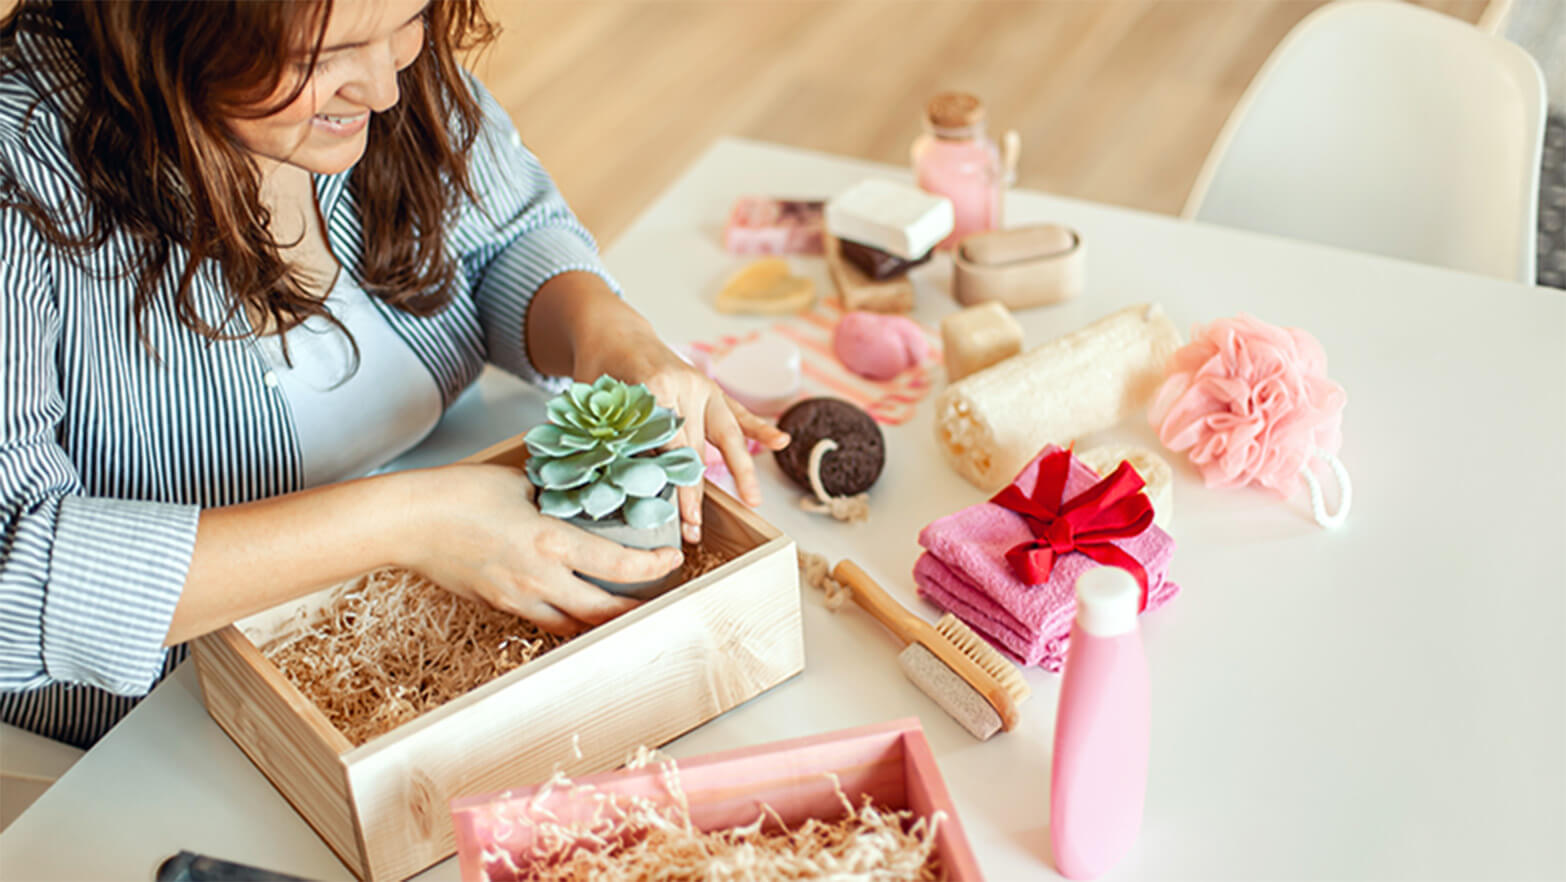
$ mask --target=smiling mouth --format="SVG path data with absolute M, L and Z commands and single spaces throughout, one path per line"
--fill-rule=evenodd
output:
M 316 114 L 314 118 L 318 125 L 332 132 L 342 134 L 349 134 L 357 132 L 365 123 L 369 116 L 369 112 L 365 111 L 358 114 L 348 115 Z

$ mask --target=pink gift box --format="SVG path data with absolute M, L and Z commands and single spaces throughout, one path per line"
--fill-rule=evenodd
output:
M 943 812 L 935 837 L 936 855 L 950 882 L 983 879 L 918 720 L 910 718 L 677 761 L 679 784 L 693 824 L 704 832 L 754 823 L 766 805 L 792 830 L 811 818 L 832 821 L 845 815 L 839 791 L 856 805 L 866 793 L 880 806 L 910 811 L 922 819 Z M 589 823 L 600 805 L 591 793 L 643 798 L 663 807 L 673 803 L 660 764 L 639 769 L 624 769 L 579 779 L 540 798 L 538 785 L 451 801 L 461 875 L 465 882 L 526 878 L 527 858 L 536 835 L 531 819 L 569 825 Z M 520 869 L 514 873 L 506 865 L 508 860 Z M 775 819 L 763 829 L 777 829 Z
M 961 619 L 987 640 L 1023 663 L 1058 672 L 1064 660 L 1075 610 L 1074 587 L 1078 575 L 1101 564 L 1082 553 L 1066 553 L 1057 559 L 1048 579 L 1038 586 L 1027 585 L 1016 575 L 1006 557 L 1011 548 L 1035 537 L 1022 516 L 987 501 L 932 522 L 919 535 L 919 544 L 927 550 L 915 564 L 914 577 L 920 596 Z M 1149 612 L 1176 596 L 1180 588 L 1166 577 L 1175 546 L 1171 537 L 1155 524 L 1134 537 L 1113 540 L 1113 544 L 1134 557 L 1147 572 Z M 1072 457 L 1063 496 L 1068 501 L 1100 481 L 1099 475 Z M 1057 448 L 1050 446 L 1024 468 L 1019 478 L 1030 485 L 1043 457 Z
M 823 253 L 824 201 L 776 199 L 769 197 L 747 196 L 738 199 L 731 209 L 724 231 L 724 248 L 731 253 L 749 255 L 784 255 L 789 254 L 818 255 Z

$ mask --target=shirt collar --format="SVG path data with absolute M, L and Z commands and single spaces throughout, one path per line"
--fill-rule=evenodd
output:
M 312 177 L 316 191 L 321 214 L 323 218 L 330 219 L 344 194 L 349 178 L 353 170 L 351 166 L 348 170 L 334 174 L 321 175 L 312 173 Z

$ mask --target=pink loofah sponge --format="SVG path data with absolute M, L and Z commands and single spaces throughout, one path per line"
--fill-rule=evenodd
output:
M 1167 377 L 1150 407 L 1149 416 L 1162 442 L 1173 451 L 1186 451 L 1209 487 L 1236 487 L 1254 483 L 1288 496 L 1299 487 L 1310 457 L 1332 458 L 1342 445 L 1341 420 L 1347 394 L 1342 387 L 1326 377 L 1326 356 L 1321 346 L 1307 331 L 1281 328 L 1244 314 L 1193 329 L 1192 341 L 1171 356 Z

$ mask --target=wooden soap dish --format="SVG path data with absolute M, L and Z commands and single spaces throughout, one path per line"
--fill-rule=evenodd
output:
M 976 233 L 959 241 L 953 252 L 953 294 L 959 304 L 970 306 L 997 301 L 1013 311 L 1058 303 L 1075 298 L 1084 289 L 1085 259 L 1082 237 L 1075 230 L 1056 224 L 1041 224 L 1034 226 Z

